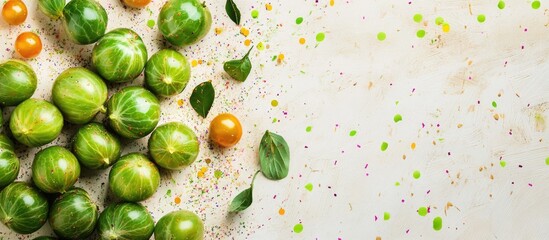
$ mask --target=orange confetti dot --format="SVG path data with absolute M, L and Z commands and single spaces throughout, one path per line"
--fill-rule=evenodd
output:
M 377 235 L 376 240 L 382 240 L 382 238 L 378 236 Z
M 334 0 L 330 0 L 330 6 L 334 6 L 335 2 Z
M 203 178 L 205 174 L 208 169 L 207 167 L 202 167 L 200 171 L 197 173 L 197 177 L 199 178 Z
M 202 64 L 203 62 L 203 60 L 198 60 L 198 64 Z
M 180 99 L 177 101 L 178 106 L 181 106 L 179 107 L 183 106 L 184 102 L 184 100 Z
M 175 204 L 180 204 L 181 202 L 181 201 L 180 197 L 177 196 L 174 200 Z
M 250 46 L 251 42 L 251 40 L 250 39 L 246 39 L 244 42 L 245 47 L 246 46 Z
M 222 33 L 223 29 L 219 27 L 218 27 L 216 28 L 215 29 L 215 34 L 218 35 Z
M 284 54 L 283 55 L 282 53 L 278 55 L 277 62 L 280 63 L 284 60 L 285 57 Z
M 285 209 L 284 208 L 280 208 L 278 212 L 280 214 L 278 215 L 282 215 L 281 216 L 285 214 Z
M 192 60 L 191 63 L 192 67 L 196 67 L 198 64 L 199 63 L 195 60 Z
M 413 151 L 416 147 L 416 143 L 412 143 L 410 147 L 411 147 L 411 148 Z
M 300 37 L 299 42 L 301 45 L 305 44 L 306 40 L 305 38 L 301 38 Z
M 272 9 L 272 5 L 268 3 L 268 4 L 265 5 L 265 7 L 267 11 L 271 11 Z
M 240 32 L 243 36 L 247 37 L 249 34 L 250 33 L 248 29 L 244 27 L 242 27 L 240 31 Z

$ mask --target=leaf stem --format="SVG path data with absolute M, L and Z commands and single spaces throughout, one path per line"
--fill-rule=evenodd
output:
M 246 54 L 242 59 L 244 59 L 248 58 L 248 57 L 250 53 L 253 48 L 253 45 Z
M 257 170 L 253 177 L 251 184 L 251 188 L 253 188 L 255 180 L 260 171 L 261 170 Z

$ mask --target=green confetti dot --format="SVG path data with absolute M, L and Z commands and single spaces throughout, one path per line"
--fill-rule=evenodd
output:
M 311 183 L 309 183 L 305 185 L 305 189 L 309 191 L 310 193 L 313 189 L 313 184 Z
M 224 173 L 220 170 L 215 170 L 214 173 L 214 177 L 217 179 L 221 178 L 223 174 Z
M 389 220 L 390 218 L 391 217 L 389 212 L 384 212 L 384 217 L 383 217 L 385 221 Z
M 395 186 L 398 186 L 396 187 L 400 186 L 400 182 L 396 181 L 398 182 L 395 182 Z
M 295 22 L 297 23 L 295 24 L 299 24 L 298 25 L 302 23 L 303 22 L 303 18 L 302 17 L 298 17 Z
M 316 36 L 316 41 L 318 42 L 322 42 L 325 38 L 325 34 L 321 32 L 320 34 L 319 32 Z
M 386 38 L 386 33 L 384 32 L 379 32 L 377 35 L 377 39 L 380 41 L 384 41 Z
M 277 122 L 277 118 L 273 118 L 272 124 L 273 123 Z
M 307 126 L 306 128 L 306 132 L 311 132 L 312 130 L 312 126 Z
M 416 36 L 419 38 L 423 38 L 426 34 L 425 30 L 419 30 L 416 32 Z
M 536 1 L 538 0 L 534 1 L 533 1 L 531 5 L 533 9 L 539 9 L 541 5 L 540 1 Z
M 413 172 L 413 177 L 414 179 L 418 179 L 422 176 L 421 175 L 420 171 L 417 170 Z
M 294 232 L 297 233 L 301 233 L 303 230 L 303 226 L 300 222 L 299 224 L 296 224 L 293 229 Z
M 477 16 L 477 20 L 479 23 L 483 23 L 487 20 L 486 19 L 485 15 L 481 14 Z
M 147 21 L 147 26 L 152 29 L 153 29 L 155 25 L 155 21 L 151 19 Z
M 251 11 L 251 15 L 253 19 L 258 18 L 259 14 L 259 11 L 255 9 Z
M 437 17 L 435 20 L 436 25 L 442 25 L 444 23 L 444 19 L 441 17 Z
M 499 9 L 502 10 L 504 9 L 506 4 L 505 3 L 504 1 L 499 1 L 497 6 L 498 6 Z
M 441 217 L 437 217 L 433 219 L 433 229 L 436 231 L 438 231 L 442 229 L 442 219 Z
M 492 106 L 495 108 L 497 108 L 497 104 L 494 100 L 492 103 Z
M 263 42 L 259 42 L 256 47 L 257 47 L 257 49 L 261 51 L 265 49 L 265 46 Z
M 417 211 L 420 216 L 426 216 L 428 212 L 427 208 L 425 207 L 420 207 Z
M 549 165 L 549 158 L 548 156 L 545 160 L 546 165 Z
M 402 121 L 402 116 L 400 114 L 396 114 L 393 119 L 395 123 L 397 123 L 401 121 Z
M 416 23 L 420 23 L 422 21 L 423 17 L 422 15 L 418 13 L 419 14 L 415 14 L 413 17 L 413 19 Z
M 171 197 L 172 196 L 172 192 L 170 188 L 168 191 L 167 189 L 166 195 L 167 197 Z
M 357 132 L 356 130 L 352 130 L 351 132 L 350 130 L 349 136 L 353 137 L 354 136 L 358 133 Z
M 504 161 L 500 161 L 500 165 L 501 167 L 505 167 L 506 166 L 506 162 Z
M 386 142 L 382 142 L 381 147 L 381 151 L 386 151 L 388 147 L 388 143 Z

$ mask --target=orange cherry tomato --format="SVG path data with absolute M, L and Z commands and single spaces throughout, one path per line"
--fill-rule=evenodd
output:
M 138 8 L 142 8 L 149 4 L 152 1 L 150 0 L 123 0 L 124 4 L 130 7 Z
M 18 54 L 19 53 L 22 57 L 27 58 L 33 58 L 37 56 L 38 56 L 42 49 L 42 43 L 40 37 L 34 33 L 30 32 L 22 32 L 17 38 L 15 44 L 15 48 Z
M 2 16 L 3 18 L 8 24 L 13 25 L 17 25 L 21 24 L 26 20 L 28 12 L 25 3 L 20 0 L 8 0 L 4 5 L 2 9 Z
M 228 113 L 224 113 L 215 117 L 212 121 L 210 125 L 210 130 L 209 135 L 211 140 L 220 146 L 227 148 L 236 145 L 239 141 L 242 135 L 242 127 L 238 119 L 233 115 Z

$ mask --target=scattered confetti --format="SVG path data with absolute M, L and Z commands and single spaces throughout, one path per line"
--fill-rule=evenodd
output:
M 265 5 L 265 7 L 267 11 L 271 11 L 272 9 L 272 5 L 268 3 Z
M 393 119 L 395 123 L 397 123 L 401 121 L 402 121 L 402 116 L 400 114 L 396 114 Z
M 487 20 L 486 19 L 485 15 L 481 14 L 477 16 L 477 20 L 479 23 L 483 23 Z
M 500 10 L 503 10 L 504 9 L 506 5 L 504 1 L 503 2 L 502 0 L 498 2 L 498 5 L 497 5 Z
M 414 179 L 418 179 L 422 176 L 421 175 L 420 171 L 417 170 L 413 172 L 413 177 Z
M 448 32 L 450 31 L 450 25 L 448 23 L 444 23 L 442 27 L 443 32 L 447 33 Z
M 299 224 L 296 224 L 293 229 L 294 232 L 297 233 L 301 233 L 303 230 L 303 226 L 300 222 Z
M 306 128 L 306 132 L 311 132 L 312 130 L 312 126 L 307 126 Z
M 414 22 L 419 23 L 423 20 L 423 16 L 422 15 L 418 13 L 419 14 L 415 14 L 413 17 Z
M 277 107 L 279 103 L 278 102 L 277 100 L 272 100 L 271 103 L 272 108 L 273 107 Z
M 216 179 L 220 179 L 223 175 L 223 172 L 220 170 L 215 170 L 214 172 L 214 176 Z
M 384 41 L 386 38 L 386 33 L 384 32 L 379 32 L 377 35 L 377 39 L 380 41 Z
M 426 31 L 424 30 L 419 30 L 416 32 L 416 36 L 419 38 L 423 38 L 426 34 Z
M 309 183 L 305 185 L 305 189 L 309 191 L 310 193 L 313 189 L 313 185 L 310 183 Z
M 417 211 L 420 216 L 426 216 L 428 212 L 428 209 L 425 207 L 420 207 Z
M 299 42 L 301 45 L 305 44 L 306 41 L 305 38 L 301 38 L 300 37 Z
M 535 2 L 534 0 L 531 4 L 532 8 L 535 9 L 539 9 L 541 5 L 541 2 L 537 0 Z
M 442 25 L 444 22 L 444 18 L 440 17 L 437 17 L 435 20 L 435 24 L 438 25 Z
M 178 195 L 177 198 L 176 196 L 174 200 L 175 204 L 180 204 L 181 203 L 181 199 Z
M 357 132 L 356 130 L 351 130 L 349 134 L 349 136 L 353 137 L 354 136 L 358 133 Z
M 154 28 L 155 24 L 155 20 L 149 19 L 147 22 L 147 26 L 152 29 Z
M 278 214 L 282 216 L 283 215 L 285 214 L 285 209 L 284 208 L 280 208 L 278 211 Z
M 255 9 L 251 11 L 251 15 L 253 19 L 258 18 L 259 14 L 259 11 Z
M 442 229 L 442 219 L 441 217 L 437 217 L 433 219 L 433 229 L 436 231 L 438 231 Z
M 388 143 L 386 142 L 382 142 L 381 147 L 381 151 L 386 151 L 388 147 Z
M 325 38 L 325 34 L 321 32 L 320 34 L 319 32 L 316 36 L 316 41 L 318 42 L 322 42 Z
M 298 17 L 298 19 L 297 17 L 295 21 L 297 25 L 301 24 L 303 21 L 304 20 L 303 17 Z
M 389 212 L 384 212 L 384 214 L 383 218 L 385 221 L 389 220 L 391 216 Z

